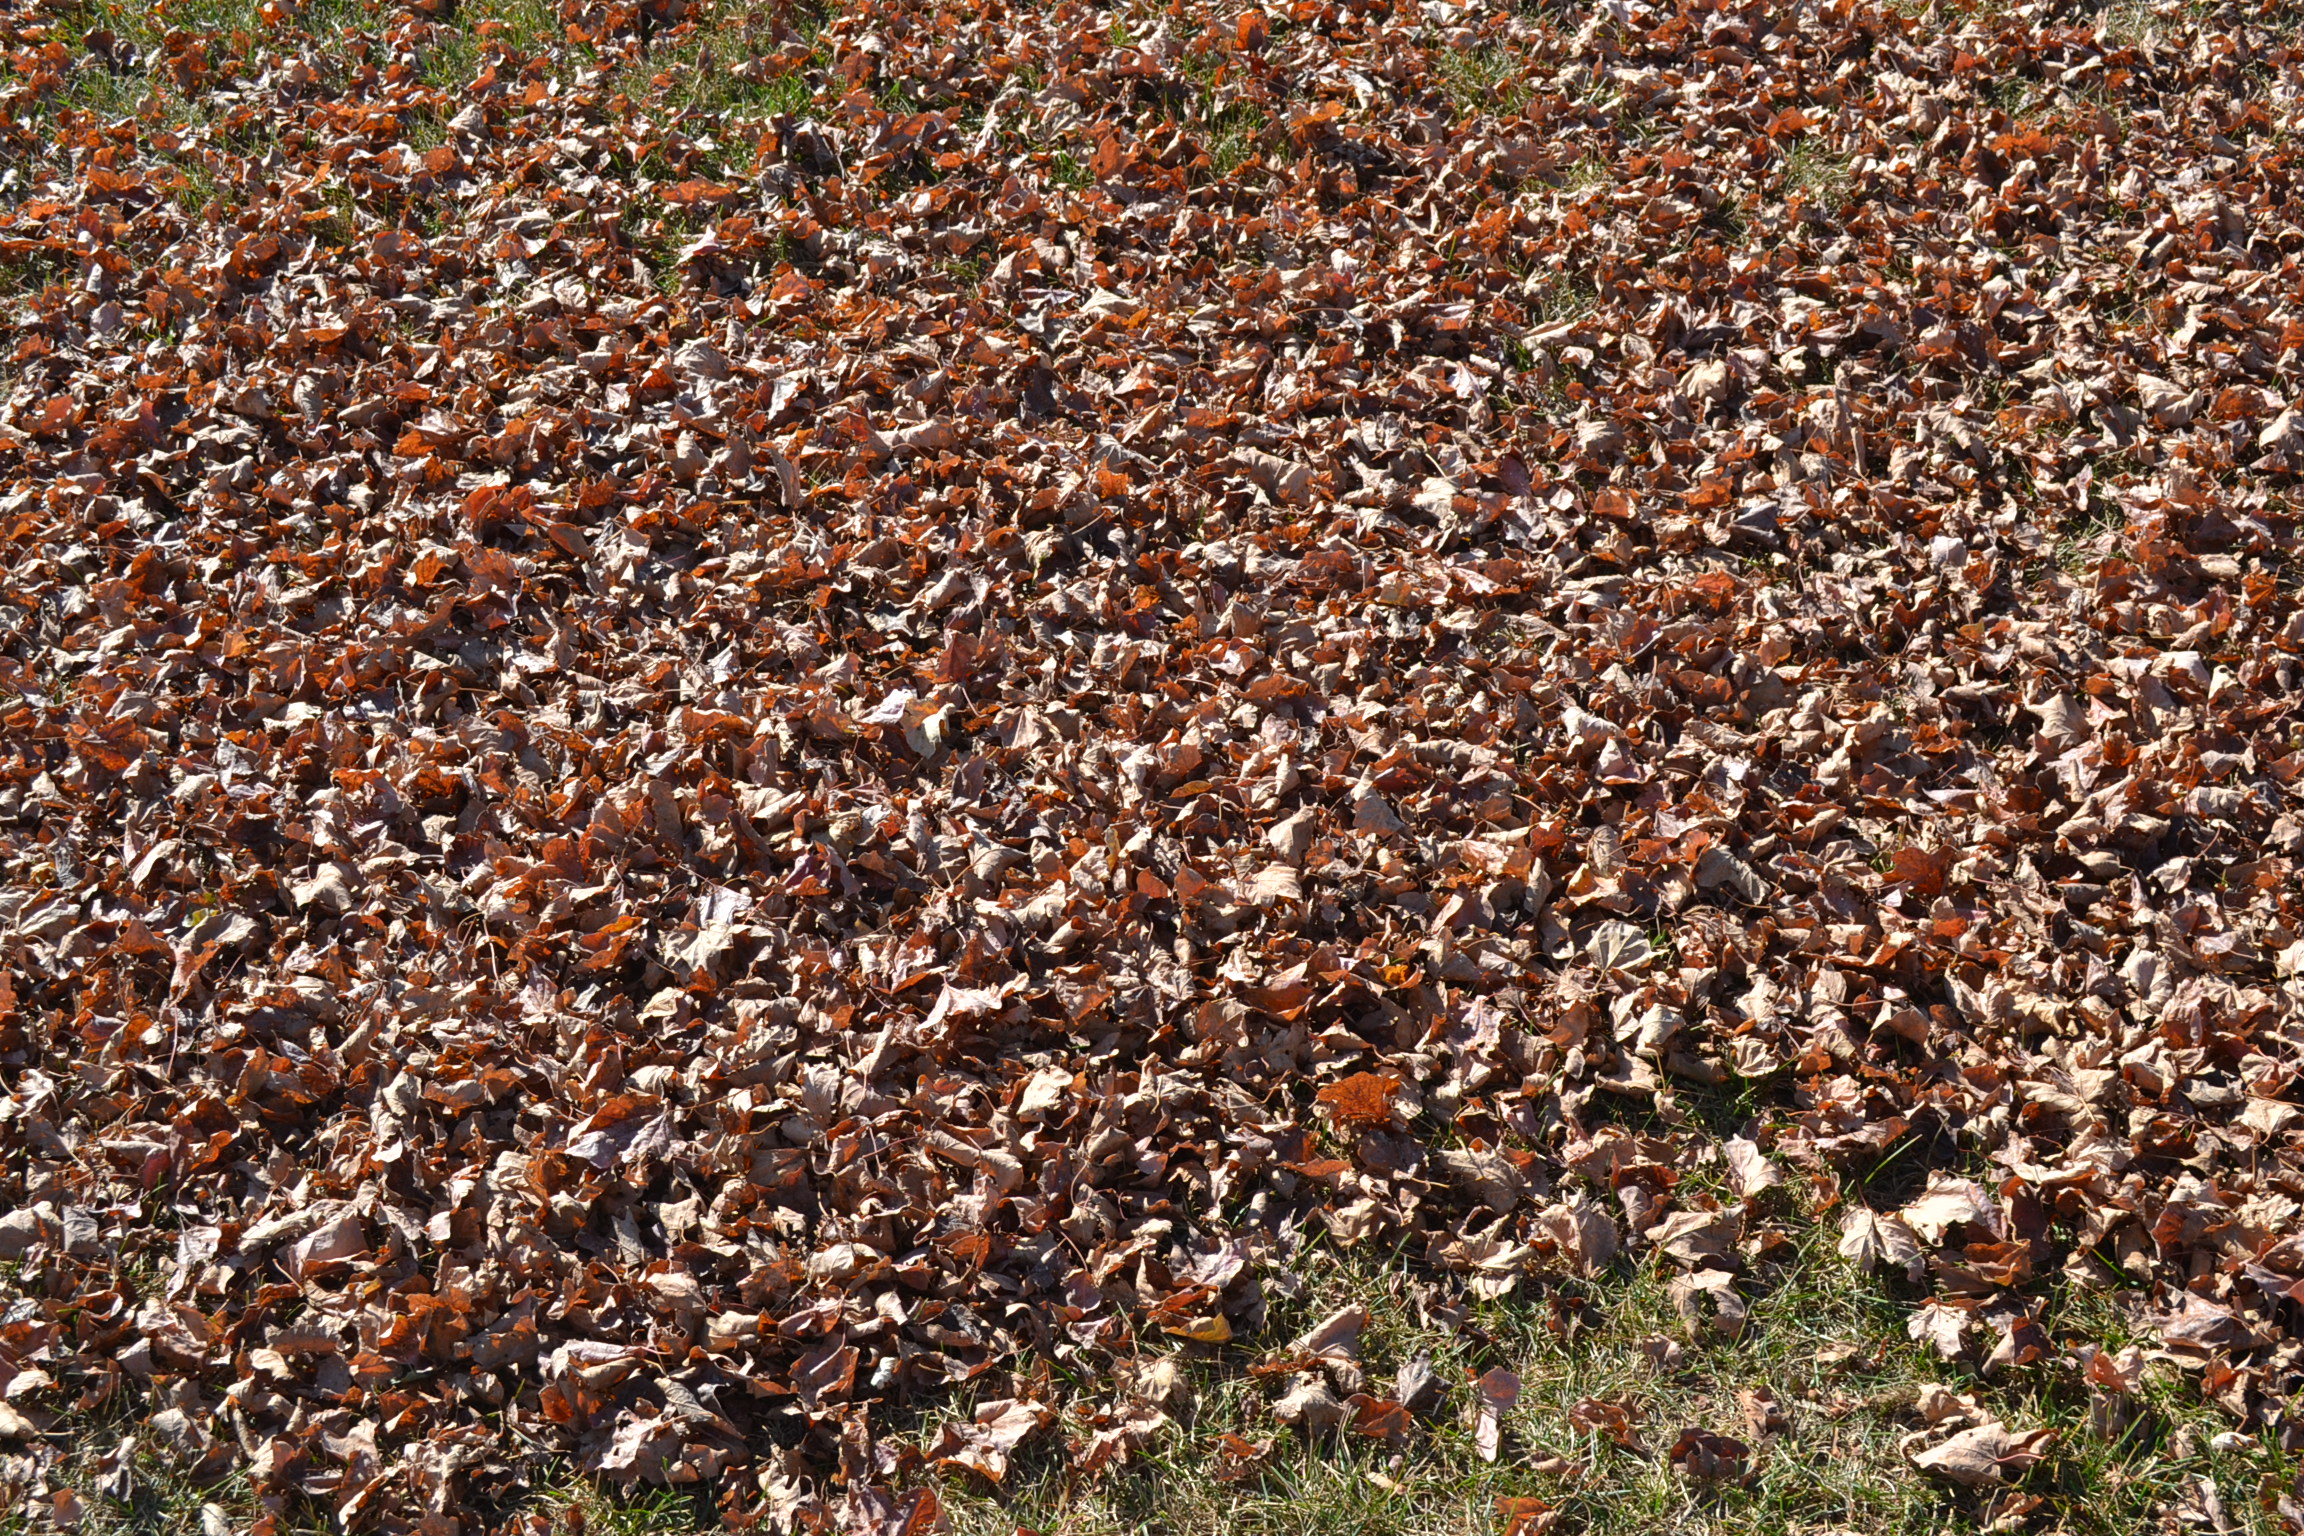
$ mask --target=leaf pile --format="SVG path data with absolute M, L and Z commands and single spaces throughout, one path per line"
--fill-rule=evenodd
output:
M 2299 45 L 2280 7 L 1606 5 L 1539 14 L 1449 0 L 1159 12 L 860 3 L 832 14 L 668 0 L 458 14 L 361 2 L 139 19 L 46 0 L 0 10 L 0 259 L 12 288 L 0 387 L 0 1132 L 7 1476 L 38 1496 L 71 1415 L 133 1396 L 154 1444 L 364 1529 L 483 1529 L 544 1456 L 628 1481 L 701 1485 L 767 1528 L 926 1529 L 939 1470 L 993 1479 L 1037 1436 L 1096 1473 L 1168 1432 L 1140 1355 L 1258 1338 L 1307 1238 L 1401 1241 L 1472 1296 L 1655 1262 L 1696 1333 L 1732 1335 L 1794 1208 L 1826 1211 L 1850 1259 L 1917 1285 L 1916 1336 L 1988 1366 L 2060 1357 L 2037 1300 L 2057 1278 L 2118 1290 L 2239 1420 L 2295 1442 L 2304 1233 L 2298 718 Z M 1405 1437 L 1404 1405 L 1358 1387 L 1350 1342 L 1306 1345 L 1273 1386 L 1289 1420 Z M 1922 1455 L 1960 1482 L 2013 1478 L 2045 1442 L 1984 1421 Z M 1695 1481 L 1741 1476 L 1744 1443 L 1691 1428 L 1670 1454 Z M 1518 1378 L 1479 1386 L 1486 1456 Z M 901 1427 L 955 1394 L 973 1407 L 926 1435 Z

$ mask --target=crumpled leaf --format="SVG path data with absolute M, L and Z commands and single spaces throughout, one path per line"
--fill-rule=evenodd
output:
M 1687 1264 L 1705 1264 L 1728 1259 L 1743 1229 L 1744 1207 L 1734 1206 L 1716 1210 L 1692 1209 L 1674 1212 L 1643 1235 L 1663 1254 Z
M 1637 1421 L 1630 1405 L 1585 1396 L 1571 1406 L 1567 1414 L 1568 1422 L 1581 1433 L 1604 1435 L 1620 1448 L 1639 1454 L 1646 1454 L 1637 1430 Z
M 1315 1379 L 1301 1379 L 1272 1404 L 1272 1413 L 1279 1422 L 1296 1427 L 1310 1439 L 1330 1434 L 1345 1422 L 1350 1410 L 1329 1391 L 1326 1384 Z
M 1901 1208 L 1897 1216 L 1921 1241 L 1932 1246 L 1943 1242 L 1949 1228 L 1970 1223 L 1996 1234 L 1998 1227 L 1997 1214 L 1983 1190 L 1973 1181 L 1932 1174 L 1925 1194 Z
M 1707 1268 L 1674 1277 L 1667 1288 L 1672 1302 L 1692 1336 L 1708 1331 L 1732 1338 L 1741 1335 L 1748 1316 L 1748 1306 L 1734 1288 L 1734 1276 L 1727 1271 Z
M 1738 1391 L 1737 1398 L 1748 1436 L 1757 1443 L 1786 1433 L 1791 1429 L 1791 1420 L 1783 1402 L 1770 1387 L 1761 1386 Z
M 1024 1441 L 1053 1421 L 1055 1413 L 1042 1404 L 1017 1399 L 1001 1399 L 979 1405 L 969 1423 L 944 1423 L 929 1454 L 937 1464 L 962 1468 L 997 1483 L 1004 1479 L 1012 1452 Z
M 1972 1313 L 1965 1308 L 1947 1305 L 1931 1300 L 1916 1309 L 1907 1323 L 1908 1336 L 1933 1348 L 1944 1359 L 1960 1359 L 1969 1352 L 1969 1336 L 1973 1321 Z
M 1445 1381 L 1433 1367 L 1428 1355 L 1418 1354 L 1402 1363 L 1394 1378 L 1392 1397 L 1417 1415 L 1429 1417 L 1437 1410 L 1445 1396 L 1447 1389 Z
M 2057 1437 L 2052 1429 L 2015 1432 L 1995 1419 L 1958 1431 L 1929 1449 L 1906 1453 L 1914 1466 L 1968 1488 L 1989 1486 L 2015 1480 L 2045 1456 Z
M 1229 1432 L 1220 1432 L 1216 1437 L 1215 1462 L 1210 1473 L 1219 1482 L 1236 1483 L 1253 1476 L 1271 1457 L 1276 1442 L 1269 1440 L 1254 1440 Z
M 1351 1412 L 1351 1428 L 1355 1434 L 1384 1441 L 1395 1450 L 1405 1444 L 1413 1426 L 1413 1415 L 1403 1403 L 1357 1392 L 1345 1403 Z
M 1355 1362 L 1359 1357 L 1359 1341 L 1362 1331 L 1369 1325 L 1370 1315 L 1364 1306 L 1354 1303 L 1335 1310 L 1290 1345 L 1292 1351 L 1305 1356 Z
M 367 1241 L 362 1224 L 356 1215 L 345 1212 L 290 1244 L 281 1255 L 282 1266 L 293 1276 L 301 1280 L 323 1266 L 346 1262 L 367 1252 Z
M 1538 1536 L 1554 1528 L 1561 1512 L 1542 1499 L 1532 1495 L 1500 1496 L 1496 1500 L 1495 1513 L 1500 1536 Z
M 1750 1447 L 1740 1440 L 1695 1427 L 1683 1429 L 1667 1452 L 1667 1458 L 1676 1473 L 1695 1482 L 1733 1481 L 1743 1478 L 1750 1469 Z
M 1172 1422 L 1163 1410 L 1146 1403 L 1127 1404 L 1100 1423 L 1088 1437 L 1070 1446 L 1071 1466 L 1084 1475 L 1095 1476 L 1124 1467 L 1135 1454 L 1153 1443 Z

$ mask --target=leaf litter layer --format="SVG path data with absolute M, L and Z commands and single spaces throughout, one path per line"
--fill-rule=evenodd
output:
M 260 1519 L 444 1536 L 541 1520 L 525 1491 L 568 1473 L 700 1491 L 740 1528 L 920 1531 L 1026 1456 L 1089 1488 L 1190 1438 L 1218 1478 L 1256 1487 L 1289 1437 L 1526 1460 L 1556 1500 L 1579 1468 L 1531 1449 L 1509 1348 L 1371 1374 L 1361 1303 L 1298 1318 L 1318 1252 L 1406 1254 L 1425 1323 L 1532 1300 L 1571 1342 L 1593 1284 L 1635 1270 L 1665 1288 L 1682 1350 L 1739 1337 L 1802 1252 L 1892 1286 L 1947 1377 L 2062 1393 L 2115 1438 L 2171 1366 L 2241 1445 L 2298 1450 L 2296 1297 L 2304 1294 L 2297 685 L 2298 41 L 2281 6 L 1372 6 L 1136 10 L 624 4 L 39 4 L 0 11 L 0 539 L 0 924 L 1 1474 L 37 1520 L 74 1528 L 151 1456 L 245 1489 Z M 1961 1516 L 2009 1527 L 2070 1512 L 2054 1426 L 1933 1383 L 1901 1400 L 1901 1454 Z M 1645 1424 L 1627 1401 L 1579 1398 L 1561 1440 L 1639 1455 L 1704 1498 L 1755 1485 L 1790 1419 L 1764 1385 L 1713 1423 Z M 1228 1428 L 1193 1423 L 1177 1361 L 1245 1365 L 1253 1400 Z M 2275 1476 L 2235 1510 L 2206 1482 L 2168 1520 L 2298 1524 Z M 76 1483 L 71 1443 L 105 1414 L 137 1437 Z M 1534 1492 L 1499 1500 L 1497 1526 L 1532 1533 L 1561 1513 Z

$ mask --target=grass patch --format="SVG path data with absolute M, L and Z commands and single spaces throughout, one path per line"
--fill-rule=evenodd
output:
M 1588 150 L 1558 175 L 1557 190 L 1567 198 L 1579 198 L 1608 185 L 1614 178 L 1614 171 L 1605 157 L 1593 150 Z
M 130 4 L 123 0 L 84 0 L 61 11 L 54 35 L 71 56 L 61 96 L 50 101 L 111 117 L 137 112 L 156 93 L 181 94 L 179 88 L 164 84 L 161 70 L 165 34 L 177 27 L 207 40 L 212 55 L 256 34 L 262 28 L 257 0 L 167 0 L 155 5 Z
M 2119 47 L 2133 48 L 2141 45 L 2151 33 L 2155 19 L 2152 7 L 2146 0 L 2121 0 L 2104 8 L 2097 16 L 2098 33 L 2105 41 Z
M 1074 1475 L 1051 1434 L 1022 1453 L 1004 1489 L 957 1476 L 943 1490 L 958 1533 L 1009 1536 L 1018 1530 L 1172 1536 L 1208 1532 L 1470 1535 L 1500 1530 L 1499 1502 L 1536 1497 L 1558 1512 L 1558 1529 L 1614 1536 L 1690 1533 L 1943 1532 L 1975 1529 L 2033 1506 L 2045 1529 L 2111 1536 L 2151 1529 L 2213 1488 L 2238 1530 L 2264 1530 L 2253 1492 L 2277 1454 L 2213 1448 L 2228 1424 L 2171 1371 L 2156 1369 L 2109 1433 L 2091 1426 L 2088 1388 L 2061 1362 L 1987 1379 L 1969 1365 L 1941 1360 L 1906 1333 L 1917 1288 L 1855 1271 L 1835 1250 L 1828 1222 L 1746 1268 L 1735 1284 L 1751 1311 L 1734 1339 L 1681 1315 L 1666 1266 L 1622 1264 L 1595 1282 L 1532 1283 L 1503 1301 L 1467 1301 L 1449 1278 L 1426 1273 L 1411 1256 L 1313 1250 L 1298 1262 L 1306 1294 L 1273 1310 L 1267 1354 L 1336 1308 L 1358 1303 L 1371 1315 L 1360 1345 L 1368 1392 L 1384 1397 L 1403 1363 L 1426 1356 L 1449 1395 L 1400 1450 L 1348 1432 L 1312 1442 L 1272 1419 L 1269 1404 L 1293 1378 L 1251 1376 L 1255 1351 L 1187 1348 L 1160 1361 L 1178 1380 L 1165 1435 L 1125 1470 L 1093 1480 Z M 1914 1469 L 1902 1446 L 1922 1425 L 1923 1388 L 1938 1385 L 1972 1398 L 2015 1429 L 2054 1428 L 2060 1437 L 2050 1457 L 2012 1488 L 1965 1492 Z M 1519 1373 L 1523 1385 L 1497 1462 L 1480 1458 L 1469 1422 L 1472 1378 L 1498 1365 Z M 1748 1478 L 1695 1483 L 1672 1467 L 1667 1450 L 1689 1428 L 1732 1436 L 1752 1447 Z M 2117 1303 L 2087 1291 L 2062 1300 L 2050 1325 L 2059 1338 L 2116 1349 L 2136 1340 Z M 1244 1476 L 1225 1448 L 1227 1435 L 1273 1449 Z M 1631 1438 L 1619 1444 L 1592 1403 L 1623 1409 Z M 1757 1416 L 1772 1401 L 1780 1418 L 1773 1428 Z
M 708 1500 L 697 1493 L 669 1488 L 639 1488 L 628 1494 L 598 1482 L 580 1481 L 552 1484 L 540 1490 L 533 1501 L 538 1510 L 557 1515 L 564 1527 L 607 1536 L 678 1536 L 715 1529 L 720 1525 Z
M 320 1536 L 341 1529 L 323 1502 L 292 1498 L 269 1509 L 239 1470 L 218 1478 L 201 1478 L 190 1461 L 160 1444 L 136 1422 L 155 1404 L 139 1404 L 133 1414 L 121 1398 L 107 1409 L 68 1425 L 72 1447 L 61 1468 L 49 1476 L 51 1487 L 69 1490 L 81 1513 L 75 1536 L 210 1536 L 247 1531 L 269 1513 L 279 1536 Z M 680 1536 L 717 1529 L 719 1522 L 709 1500 L 693 1491 L 641 1486 L 627 1493 L 597 1479 L 541 1477 L 520 1505 L 547 1518 L 553 1530 L 595 1536 Z M 24 1489 L 6 1484 L 5 1463 L 0 1461 L 0 1491 L 9 1501 L 0 1516 L 0 1536 L 23 1536 L 55 1527 L 26 1520 Z
M 1267 123 L 1263 113 L 1252 105 L 1236 103 L 1213 113 L 1208 119 L 1207 150 L 1211 169 L 1219 177 L 1227 177 L 1257 156 Z
M 314 0 L 278 23 L 266 19 L 261 0 L 164 0 L 148 7 L 125 0 L 76 0 L 61 10 L 51 35 L 71 56 L 61 85 L 31 103 L 36 118 L 71 109 L 107 119 L 133 115 L 179 129 L 213 125 L 236 154 L 261 154 L 268 145 L 250 136 L 270 132 L 244 104 L 221 117 L 209 103 L 263 52 L 296 51 L 288 27 L 317 45 L 323 72 L 343 63 L 333 45 L 364 36 L 371 43 L 384 15 L 365 0 Z M 612 88 L 675 112 L 734 116 L 805 112 L 815 97 L 805 72 L 761 68 L 769 40 L 754 12 L 715 5 L 667 46 L 619 68 Z M 446 20 L 421 26 L 416 61 L 420 78 L 442 98 L 436 112 L 403 111 L 400 137 L 413 149 L 424 150 L 447 141 L 446 117 L 498 54 L 517 60 L 549 52 L 561 78 L 601 61 L 591 45 L 561 45 L 559 16 L 547 0 L 468 0 Z M 175 30 L 196 40 L 171 60 L 164 41 Z M 13 65 L 0 62 L 0 80 L 22 81 Z
M 962 293 L 975 294 L 991 266 L 986 257 L 979 253 L 965 256 L 945 258 L 937 268 Z
M 2015 124 L 2021 125 L 2031 98 L 2031 83 L 2015 76 L 2004 76 L 1979 85 L 1978 90 L 1983 100 L 2002 112 Z
M 2094 507 L 2087 515 L 2069 518 L 2059 526 L 2054 549 L 2055 564 L 2068 574 L 2077 577 L 2093 571 L 2102 560 L 2107 540 L 2115 538 L 2126 528 L 2126 513 L 2116 505 L 2105 504 Z
M 1448 99 L 1459 113 L 1468 115 L 1491 114 L 1507 117 L 1518 115 L 1528 99 L 1519 59 L 1499 48 L 1449 49 L 1433 55 L 1432 66 Z
M 476 38 L 516 54 L 533 55 L 558 42 L 561 24 L 553 7 L 542 0 L 483 0 L 458 12 L 458 23 Z
M 812 56 L 807 66 L 794 72 L 765 70 L 744 29 L 730 36 L 705 36 L 669 56 L 656 58 L 630 72 L 627 95 L 650 94 L 680 112 L 743 116 L 806 115 L 815 102 L 815 90 L 806 72 L 829 64 L 822 56 Z M 901 92 L 901 82 L 882 91 L 883 97 Z
M 1783 163 L 1781 185 L 1786 198 L 1797 194 L 1804 203 L 1826 212 L 1835 211 L 1846 199 L 1851 182 L 1849 159 L 1812 140 L 1804 139 L 1792 148 Z
M 66 279 L 70 270 L 68 257 L 60 252 L 40 250 L 20 256 L 0 258 L 0 300 L 13 300 L 36 296 L 52 284 Z

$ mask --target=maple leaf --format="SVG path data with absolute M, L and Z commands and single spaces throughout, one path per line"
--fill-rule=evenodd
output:
M 1358 1072 L 1321 1087 L 1315 1096 L 1318 1102 L 1328 1107 L 1341 1126 L 1381 1125 L 1389 1123 L 1393 1098 L 1400 1088 L 1400 1079 L 1390 1074 Z

